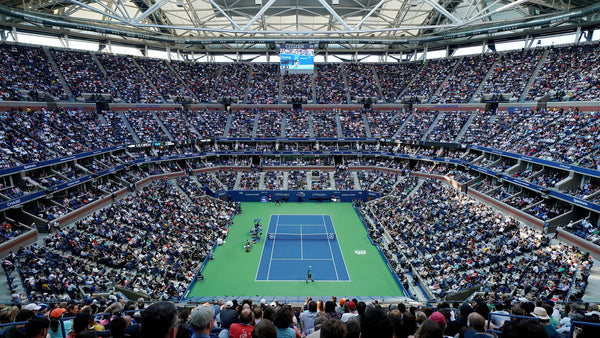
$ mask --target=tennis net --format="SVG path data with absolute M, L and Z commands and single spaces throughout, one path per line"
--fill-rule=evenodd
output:
M 306 233 L 302 234 L 280 233 L 270 233 L 265 237 L 269 240 L 334 240 L 336 237 L 335 233 Z

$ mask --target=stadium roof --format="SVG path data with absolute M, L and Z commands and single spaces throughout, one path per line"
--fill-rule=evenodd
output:
M 492 39 L 510 34 L 529 35 L 539 32 L 595 28 L 600 22 L 600 4 L 593 0 L 518 0 L 514 1 L 496 0 L 0 0 L 0 22 L 6 27 L 21 29 L 33 29 L 70 35 L 84 33 L 94 37 L 121 37 L 131 42 L 156 43 L 195 50 L 234 51 L 258 49 L 274 50 L 276 42 L 312 43 L 323 49 L 333 46 L 341 50 L 422 48 L 426 45 L 439 46 L 479 39 Z

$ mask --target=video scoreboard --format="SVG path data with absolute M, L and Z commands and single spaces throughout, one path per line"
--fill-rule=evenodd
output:
M 314 70 L 314 49 L 308 44 L 281 44 L 280 53 L 280 69 L 282 73 L 312 73 Z

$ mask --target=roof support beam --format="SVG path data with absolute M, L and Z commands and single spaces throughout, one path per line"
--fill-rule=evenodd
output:
M 470 17 L 475 9 L 483 7 L 482 2 L 484 0 L 471 0 L 469 6 L 465 12 L 462 18 L 463 22 L 464 21 L 469 17 Z M 498 0 L 494 2 L 494 4 L 498 2 L 500 0 Z
M 513 2 L 498 8 L 492 11 L 482 15 L 472 18 L 467 21 L 464 22 L 460 25 L 466 25 L 473 22 L 486 18 L 497 13 L 499 13 L 509 9 L 515 6 L 517 6 L 528 1 L 529 0 L 519 0 L 514 2 Z M 483 12 L 490 8 L 490 5 L 483 10 L 481 11 Z
M 128 20 L 123 17 L 107 13 L 98 8 L 97 8 L 76 0 L 67 0 L 70 2 L 74 4 L 99 14 L 103 16 L 106 16 L 115 20 L 118 21 L 125 23 L 129 23 L 129 20 Z M 104 8 L 107 9 L 107 7 L 103 4 L 100 5 Z M 109 11 L 111 11 L 112 12 L 113 11 L 109 9 Z
M 235 23 L 231 17 L 218 5 L 213 1 L 215 0 L 209 0 L 209 1 L 213 7 L 214 6 L 227 20 L 231 22 L 231 23 L 237 30 L 241 30 L 241 27 Z
M 137 23 L 151 15 L 159 9 L 164 5 L 170 1 L 171 0 L 159 0 L 155 3 L 139 16 L 135 18 L 134 17 L 133 23 Z
M 247 30 L 252 24 L 260 18 L 261 18 L 264 13 L 278 0 L 269 0 L 259 11 L 246 25 L 243 29 L 243 30 Z
M 551 2 L 539 0 L 529 0 L 529 2 L 538 5 L 560 11 L 565 11 L 569 9 L 568 5 L 561 1 L 553 1 Z
M 424 0 L 424 2 L 428 4 L 443 15 L 452 21 L 453 23 L 458 24 L 462 23 L 462 21 L 449 12 L 445 8 L 440 5 L 434 0 Z
M 117 0 L 118 4 L 119 5 L 116 5 L 118 9 L 124 17 L 131 19 L 131 18 L 123 2 L 123 0 Z
M 319 0 L 319 2 L 338 22 L 348 30 L 354 30 L 348 26 L 345 22 L 325 0 Z
M 359 28 L 364 22 L 367 18 L 368 18 L 382 5 L 388 1 L 389 0 L 381 0 L 371 11 L 360 20 L 360 22 L 355 25 L 352 29 L 355 30 Z

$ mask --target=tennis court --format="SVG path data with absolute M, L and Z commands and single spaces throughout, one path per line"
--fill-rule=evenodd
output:
M 273 203 L 246 202 L 242 204 L 243 213 L 234 217 L 234 224 L 230 229 L 225 243 L 216 249 L 214 256 L 203 271 L 204 280 L 195 283 L 187 298 L 191 300 L 204 302 L 216 299 L 229 299 L 233 297 L 277 299 L 281 301 L 304 301 L 306 296 L 328 298 L 334 295 L 339 297 L 384 298 L 402 296 L 402 292 L 376 248 L 371 244 L 366 230 L 350 203 L 284 203 L 280 208 Z M 348 280 L 337 282 L 335 277 L 328 277 L 330 281 L 322 281 L 324 276 L 314 267 L 318 264 L 312 264 L 314 283 L 305 283 L 307 267 L 289 269 L 284 265 L 284 269 L 289 273 L 298 273 L 297 277 L 272 277 L 268 280 L 257 280 L 257 272 L 263 260 L 264 246 L 282 242 L 283 252 L 291 251 L 286 247 L 296 245 L 296 255 L 290 258 L 297 260 L 300 256 L 298 252 L 299 241 L 267 239 L 268 228 L 272 215 L 279 215 L 280 219 L 278 225 L 297 223 L 293 220 L 303 218 L 302 225 L 321 226 L 319 232 L 321 237 L 331 230 L 335 230 L 335 241 L 344 257 L 333 261 L 344 261 Z M 263 219 L 263 236 L 247 253 L 244 247 L 245 243 L 252 240 L 249 230 L 254 228 L 255 219 Z M 318 238 L 318 251 L 324 246 L 329 250 L 329 242 Z M 324 229 L 323 226 L 329 227 L 327 215 L 331 221 L 331 228 Z M 282 228 L 278 227 L 277 233 L 287 233 Z M 310 221 L 316 214 L 321 220 Z M 290 216 L 284 223 L 280 216 Z M 325 258 L 331 260 L 332 254 L 326 255 L 322 253 Z M 299 234 L 301 228 L 297 228 L 292 234 Z M 279 269 L 271 266 L 271 274 Z M 302 231 L 308 233 L 308 228 L 303 226 Z M 302 257 L 307 258 L 305 249 Z M 316 232 L 316 228 L 311 228 L 311 232 Z
M 270 218 L 266 236 L 266 240 L 263 248 L 256 278 L 257 281 L 297 281 L 306 280 L 308 267 L 311 267 L 314 281 L 350 281 L 333 223 L 330 215 L 287 215 L 273 214 Z

